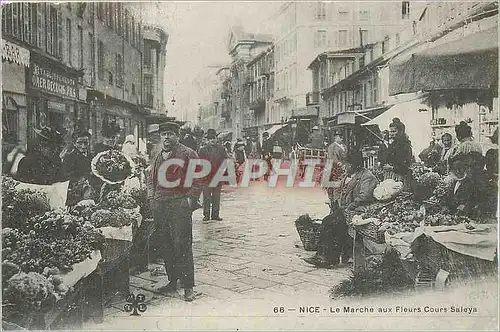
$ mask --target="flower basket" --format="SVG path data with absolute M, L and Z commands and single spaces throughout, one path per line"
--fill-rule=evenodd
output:
M 130 157 L 116 150 L 109 150 L 98 153 L 91 161 L 91 170 L 94 175 L 106 183 L 111 184 L 118 184 L 123 182 L 132 175 L 135 164 Z
M 302 243 L 306 251 L 316 251 L 318 246 L 321 230 L 321 223 L 316 222 L 307 215 L 305 215 L 298 218 L 295 222 L 296 228 Z

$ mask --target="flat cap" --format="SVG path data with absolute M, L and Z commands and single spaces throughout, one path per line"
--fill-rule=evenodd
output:
M 159 130 L 158 128 L 159 133 L 170 131 L 175 133 L 179 135 L 180 127 L 177 123 L 171 122 L 165 122 L 160 124 L 159 125 Z
M 154 133 L 159 131 L 159 125 L 157 124 L 152 124 L 148 126 L 148 133 Z

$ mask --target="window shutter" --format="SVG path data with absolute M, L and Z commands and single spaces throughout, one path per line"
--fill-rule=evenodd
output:
M 57 13 L 57 37 L 58 53 L 57 53 L 62 59 L 63 51 L 63 30 L 62 13 L 63 12 L 59 11 Z

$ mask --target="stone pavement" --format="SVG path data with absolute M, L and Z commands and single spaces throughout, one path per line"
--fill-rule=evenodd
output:
M 264 181 L 252 182 L 249 188 L 237 188 L 225 187 L 222 194 L 221 214 L 223 221 L 213 221 L 203 222 L 201 208 L 193 213 L 193 245 L 195 268 L 196 291 L 203 293 L 196 301 L 226 301 L 283 298 L 283 305 L 289 297 L 321 298 L 327 301 L 331 287 L 348 276 L 348 267 L 344 266 L 332 270 L 318 269 L 304 262 L 301 258 L 311 256 L 314 252 L 305 251 L 295 228 L 294 220 L 302 214 L 308 213 L 314 218 L 323 218 L 328 212 L 329 208 L 325 203 L 328 199 L 326 194 L 319 188 L 286 188 L 280 184 L 275 188 L 269 188 Z M 178 302 L 183 303 L 181 291 L 173 296 L 166 297 L 155 292 L 155 289 L 167 281 L 165 276 L 151 276 L 150 271 L 131 278 L 131 283 L 134 293 L 142 293 L 146 295 L 146 302 L 153 306 L 167 302 L 171 304 Z M 105 314 L 105 321 L 114 317 L 128 314 L 123 311 L 124 299 L 118 299 L 107 307 Z
M 193 214 L 193 245 L 195 260 L 196 291 L 203 294 L 190 304 L 182 300 L 182 290 L 169 296 L 164 296 L 155 292 L 155 288 L 167 282 L 165 276 L 153 276 L 148 272 L 131 278 L 131 287 L 134 294 L 143 293 L 146 297 L 147 311 L 136 317 L 123 311 L 124 299 L 118 299 L 107 306 L 103 324 L 88 322 L 82 327 L 86 330 L 264 330 L 289 329 L 311 330 L 354 329 L 466 329 L 490 329 L 498 324 L 498 280 L 490 280 L 486 283 L 476 283 L 441 292 L 414 293 L 336 300 L 329 299 L 329 289 L 349 275 L 349 268 L 345 266 L 330 270 L 314 268 L 301 259 L 315 253 L 304 251 L 293 222 L 301 214 L 309 213 L 313 217 L 321 218 L 328 213 L 326 194 L 319 189 L 279 188 L 267 188 L 265 182 L 254 182 L 250 188 L 225 188 L 222 198 L 221 221 L 202 222 L 201 209 Z M 331 313 L 332 308 L 350 306 L 358 307 L 419 306 L 449 307 L 451 305 L 477 307 L 479 312 L 475 314 L 409 314 L 359 314 Z M 318 307 L 319 313 L 299 313 L 299 307 Z

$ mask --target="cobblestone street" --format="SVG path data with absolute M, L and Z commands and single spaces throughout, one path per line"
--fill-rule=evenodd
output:
M 480 314 L 487 318 L 489 312 L 492 316 L 498 307 L 495 301 L 496 295 L 488 295 L 496 281 L 487 284 L 455 290 L 447 296 L 441 293 L 431 292 L 424 294 L 403 294 L 360 299 L 336 301 L 329 299 L 329 289 L 349 275 L 349 269 L 346 265 L 331 270 L 314 268 L 301 259 L 315 253 L 304 251 L 293 221 L 301 214 L 308 213 L 313 217 L 323 217 L 328 211 L 326 194 L 319 189 L 279 188 L 267 188 L 265 182 L 253 182 L 249 188 L 225 188 L 222 197 L 221 221 L 202 222 L 202 210 L 194 212 L 193 221 L 196 291 L 202 293 L 193 303 L 185 303 L 182 290 L 169 296 L 158 294 L 154 289 L 167 282 L 166 276 L 153 276 L 148 272 L 131 278 L 131 287 L 134 293 L 142 293 L 146 295 L 147 310 L 141 317 L 131 316 L 122 309 L 125 303 L 121 298 L 107 305 L 103 324 L 86 323 L 84 329 L 146 329 L 174 330 L 187 329 L 331 329 L 335 326 L 350 328 L 366 328 L 371 325 L 366 322 L 367 317 L 377 316 L 377 327 L 388 330 L 397 321 L 408 323 L 412 326 L 449 328 L 451 324 L 457 328 L 477 325 L 477 315 L 440 317 L 439 323 L 403 315 L 386 315 L 386 320 L 376 313 L 369 316 L 337 314 L 328 313 L 332 305 L 342 307 L 348 305 L 363 306 L 404 304 L 410 306 L 417 302 L 424 305 L 458 298 L 457 292 L 464 293 L 464 302 L 456 305 L 472 305 L 471 301 L 483 309 Z M 321 308 L 321 313 L 299 313 L 299 306 L 312 306 Z M 488 318 L 484 322 L 484 328 L 496 323 Z M 281 306 L 285 312 L 279 313 Z

